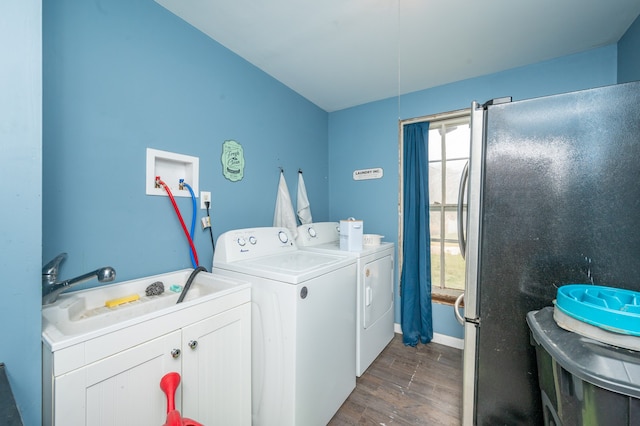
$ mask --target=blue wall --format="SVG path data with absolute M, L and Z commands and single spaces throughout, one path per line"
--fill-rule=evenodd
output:
M 2 21 L 0 28 L 0 121 L 0 174 L 3 183 L 0 187 L 0 249 L 0 362 L 5 363 L 6 372 L 25 425 L 36 425 L 41 423 L 40 315 L 41 297 L 40 283 L 41 265 L 41 241 L 42 113 L 41 0 L 25 0 L 17 2 L 0 2 L 0 14 Z
M 314 217 L 325 221 L 328 215 L 327 113 L 204 35 L 151 0 L 92 2 L 68 0 L 44 3 L 44 157 L 43 262 L 64 251 L 70 254 L 62 270 L 63 277 L 69 278 L 107 264 L 117 269 L 117 281 L 191 267 L 187 242 L 167 197 L 145 195 L 146 147 L 200 157 L 200 190 L 212 191 L 212 218 L 215 237 L 228 229 L 272 225 L 279 170 L 282 165 L 294 203 L 298 169 L 302 167 Z M 245 160 L 244 179 L 234 183 L 223 178 L 220 158 L 224 140 L 237 140 L 244 148 Z M 212 249 L 208 232 L 201 231 L 199 220 L 205 210 L 199 210 L 194 240 L 201 265 L 211 268 Z M 176 198 L 188 227 L 191 220 L 191 200 L 186 198 Z
M 623 83 L 633 81 L 640 80 L 640 17 L 638 17 L 618 43 L 618 83 Z
M 612 84 L 616 83 L 616 45 L 605 47 L 549 61 L 463 81 L 405 95 L 400 98 L 388 99 L 332 113 L 329 117 L 329 166 L 330 218 L 335 219 L 353 216 L 364 220 L 365 232 L 385 234 L 385 240 L 397 242 L 398 232 L 398 118 L 405 119 L 466 108 L 470 107 L 472 100 L 484 101 L 501 96 L 511 96 L 516 100 Z M 455 320 L 451 306 L 434 304 L 434 332 L 454 337 L 463 338 L 463 329 Z M 381 180 L 354 181 L 351 174 L 353 170 L 368 167 L 384 167 L 384 176 Z M 399 298 L 396 289 L 396 323 L 400 322 Z

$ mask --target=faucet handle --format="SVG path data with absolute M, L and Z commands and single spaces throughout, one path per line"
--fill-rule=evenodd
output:
M 63 252 L 50 261 L 43 267 L 42 272 L 42 276 L 51 276 L 53 279 L 52 283 L 56 281 L 57 273 L 61 263 L 67 258 L 67 253 Z

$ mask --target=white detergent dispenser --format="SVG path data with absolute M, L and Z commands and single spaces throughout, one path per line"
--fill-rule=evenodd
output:
M 340 250 L 351 251 L 361 251 L 363 243 L 363 221 L 351 217 L 346 220 L 340 220 L 340 225 L 339 229 L 340 235 Z

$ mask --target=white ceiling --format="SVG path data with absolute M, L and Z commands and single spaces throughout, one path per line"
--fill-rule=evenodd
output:
M 320 107 L 329 112 L 373 101 L 575 53 L 617 42 L 640 13 L 640 0 L 327 0 L 315 1 L 293 0 L 155 0 L 160 4 L 209 36 Z

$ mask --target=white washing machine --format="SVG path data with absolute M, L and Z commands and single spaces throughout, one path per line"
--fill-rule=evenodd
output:
M 356 259 L 343 256 L 299 250 L 287 228 L 274 228 L 245 229 L 229 231 L 218 238 L 213 261 L 213 270 L 216 274 L 239 278 L 252 283 L 252 425 L 326 425 L 355 387 L 355 335 Z
M 383 242 L 378 246 L 363 246 L 362 251 L 356 252 L 340 250 L 339 233 L 339 222 L 320 222 L 298 226 L 297 245 L 303 250 L 326 253 L 334 253 L 357 258 L 356 325 L 356 373 L 359 378 L 393 338 L 394 334 L 394 243 Z

